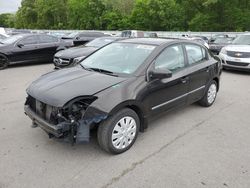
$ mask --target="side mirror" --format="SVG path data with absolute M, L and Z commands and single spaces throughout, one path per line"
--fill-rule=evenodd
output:
M 81 37 L 76 37 L 76 40 L 79 40 L 80 38 Z
M 20 48 L 22 48 L 24 45 L 25 44 L 19 43 L 16 45 Z
M 172 72 L 167 69 L 163 70 L 157 69 L 159 70 L 153 70 L 149 72 L 149 76 L 150 80 L 158 79 L 162 80 L 161 79 L 169 78 L 172 77 Z

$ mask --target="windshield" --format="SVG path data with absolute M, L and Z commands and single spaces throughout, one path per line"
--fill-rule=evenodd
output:
M 250 35 L 241 35 L 237 37 L 232 43 L 232 44 L 241 45 L 250 45 Z
M 81 64 L 83 67 L 95 69 L 100 69 L 119 74 L 131 74 L 135 72 L 138 68 L 145 60 L 151 53 L 154 50 L 155 46 L 149 45 L 136 44 L 128 43 L 113 43 L 101 49 L 81 62 Z
M 23 37 L 22 35 L 15 35 L 11 37 L 9 37 L 7 38 L 2 40 L 1 43 L 6 44 L 10 44 L 15 43 L 15 42 Z
M 108 38 L 99 38 L 95 39 L 92 41 L 86 44 L 85 46 L 90 47 L 95 47 L 99 48 L 108 44 L 114 41 L 116 39 Z

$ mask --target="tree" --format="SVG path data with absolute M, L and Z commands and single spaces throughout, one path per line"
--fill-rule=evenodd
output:
M 169 31 L 172 30 L 182 30 L 183 26 L 184 19 L 183 18 L 183 12 L 180 6 L 174 1 L 176 0 L 137 0 L 131 17 L 131 23 L 134 27 L 134 28 L 142 30 L 160 30 L 158 31 L 165 30 Z
M 13 28 L 15 23 L 15 15 L 13 14 L 6 13 L 4 14 L 0 14 L 0 27 Z
M 22 0 L 21 5 L 21 6 L 17 12 L 16 14 L 16 18 L 15 27 L 18 28 L 36 28 L 37 20 L 37 12 L 35 10 L 35 1 L 37 0 Z
M 35 4 L 35 10 L 37 13 L 37 27 L 43 29 L 41 28 L 54 29 L 65 29 L 67 26 L 67 6 L 68 0 L 37 0 Z
M 68 4 L 69 10 L 69 14 L 68 12 L 69 18 L 69 25 L 71 28 L 78 29 L 95 30 L 99 29 L 103 29 L 102 25 L 102 17 L 104 13 L 105 9 L 105 7 L 102 1 L 100 0 L 69 0 Z

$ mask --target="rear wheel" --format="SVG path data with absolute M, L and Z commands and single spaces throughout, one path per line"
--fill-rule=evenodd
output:
M 217 83 L 214 79 L 213 81 L 211 81 L 207 88 L 207 89 L 204 96 L 203 97 L 199 102 L 200 105 L 206 107 L 207 107 L 211 106 L 214 102 L 216 98 L 218 89 L 217 87 Z
M 8 65 L 8 58 L 4 55 L 0 54 L 0 70 L 5 69 Z
M 102 123 L 100 125 L 98 129 L 98 141 L 101 148 L 110 153 L 115 154 L 119 154 L 124 152 L 128 150 L 134 143 L 137 137 L 139 131 L 140 121 L 138 115 L 132 110 L 128 108 L 124 108 L 126 109 L 121 110 L 117 113 Z

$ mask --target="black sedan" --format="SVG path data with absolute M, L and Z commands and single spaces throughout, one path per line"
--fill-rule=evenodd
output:
M 233 37 L 220 37 L 222 38 L 218 38 L 214 40 L 214 42 L 209 44 L 209 47 L 210 51 L 216 55 L 218 55 L 223 47 L 227 46 L 227 45 L 231 44 L 234 39 Z
M 221 63 L 210 55 L 207 48 L 195 42 L 180 40 L 139 38 L 135 39 L 128 39 L 112 43 L 102 48 L 82 61 L 79 66 L 52 72 L 41 77 L 32 83 L 27 90 L 28 97 L 25 106 L 25 113 L 32 119 L 34 127 L 39 126 L 48 133 L 50 137 L 56 137 L 64 139 L 73 143 L 79 143 L 88 141 L 90 136 L 89 132 L 91 128 L 98 126 L 98 141 L 100 146 L 108 152 L 115 154 L 124 152 L 130 148 L 134 143 L 139 132 L 143 132 L 147 128 L 149 119 L 157 114 L 190 104 L 198 101 L 202 106 L 209 107 L 214 103 L 220 86 Z
M 77 64 L 82 60 L 86 58 L 86 57 L 94 52 L 100 48 L 115 41 L 120 40 L 125 38 L 117 37 L 101 37 L 96 39 L 95 39 L 85 45 L 80 46 L 71 48 L 61 51 L 57 52 L 54 56 L 54 60 L 55 69 L 58 69 L 73 66 Z
M 68 48 L 66 47 L 72 46 L 72 43 L 69 43 L 62 40 L 56 37 L 48 35 L 42 34 L 19 34 L 5 39 L 0 42 L 0 69 L 5 69 L 8 65 L 26 62 L 51 62 L 53 61 L 53 57 L 56 52 Z

